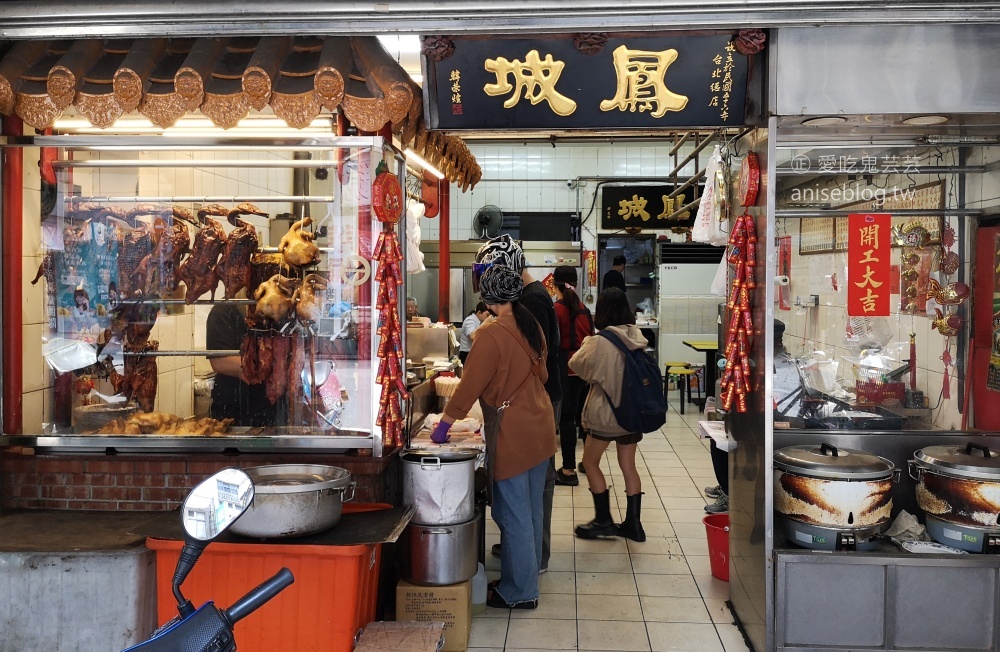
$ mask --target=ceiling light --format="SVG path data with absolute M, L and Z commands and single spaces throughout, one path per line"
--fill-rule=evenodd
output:
M 439 179 L 444 179 L 445 175 L 423 158 L 416 153 L 409 149 L 405 150 L 405 156 Z
M 803 125 L 808 126 L 830 126 L 844 123 L 848 119 L 838 116 L 826 116 L 822 117 L 819 117 L 807 119 L 802 122 Z
M 177 137 L 196 136 L 211 136 L 232 137 L 239 136 L 279 138 L 324 135 L 333 135 L 332 120 L 330 116 L 319 116 L 303 129 L 295 129 L 288 126 L 282 119 L 272 116 L 259 116 L 243 118 L 234 128 L 226 129 L 215 126 L 208 118 L 190 116 L 179 119 L 174 125 L 167 128 L 158 127 L 145 118 L 133 117 L 121 118 L 107 128 L 96 127 L 83 117 L 67 117 L 57 119 L 53 125 L 56 130 L 66 133 L 91 134 L 152 134 Z
M 950 119 L 946 116 L 938 115 L 923 115 L 919 116 L 914 116 L 903 120 L 902 123 L 907 125 L 920 126 L 925 126 L 941 124 L 946 122 Z

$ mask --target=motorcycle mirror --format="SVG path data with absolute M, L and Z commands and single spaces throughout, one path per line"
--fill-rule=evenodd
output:
M 184 500 L 181 510 L 181 519 L 185 534 L 185 543 L 179 556 L 172 581 L 172 592 L 177 600 L 179 613 L 185 619 L 196 611 L 191 602 L 184 597 L 180 587 L 196 563 L 205 547 L 227 529 L 249 508 L 254 496 L 254 485 L 249 475 L 240 469 L 228 468 L 220 471 L 202 482 L 192 490 Z
M 208 478 L 193 489 L 185 499 L 182 508 L 182 522 L 186 535 L 196 541 L 208 542 L 214 539 L 231 526 L 248 508 L 253 500 L 254 492 L 253 481 L 247 473 L 239 469 L 227 468 Z

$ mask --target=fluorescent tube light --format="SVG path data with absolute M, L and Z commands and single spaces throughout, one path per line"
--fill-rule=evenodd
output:
M 405 156 L 439 179 L 444 179 L 445 175 L 423 158 L 416 153 L 409 149 L 405 150 Z

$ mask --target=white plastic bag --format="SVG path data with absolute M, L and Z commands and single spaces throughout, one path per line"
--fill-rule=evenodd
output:
M 711 294 L 723 297 L 728 295 L 727 289 L 728 271 L 728 260 L 724 255 L 720 262 L 710 289 Z
M 422 203 L 412 200 L 408 202 L 406 214 L 406 261 L 407 273 L 418 273 L 425 270 L 424 255 L 420 250 L 421 237 L 420 220 L 424 215 L 425 207 Z
M 719 167 L 722 163 L 720 146 L 716 145 L 706 167 L 705 180 L 705 190 L 700 202 L 692 230 L 692 240 L 719 246 L 727 244 L 729 235 L 724 231 L 722 222 L 718 219 L 716 178 Z

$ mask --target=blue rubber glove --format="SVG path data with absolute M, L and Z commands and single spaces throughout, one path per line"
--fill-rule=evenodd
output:
M 442 419 L 435 428 L 431 436 L 431 440 L 435 443 L 440 444 L 446 443 L 450 438 L 449 432 L 452 424 L 446 422 Z

